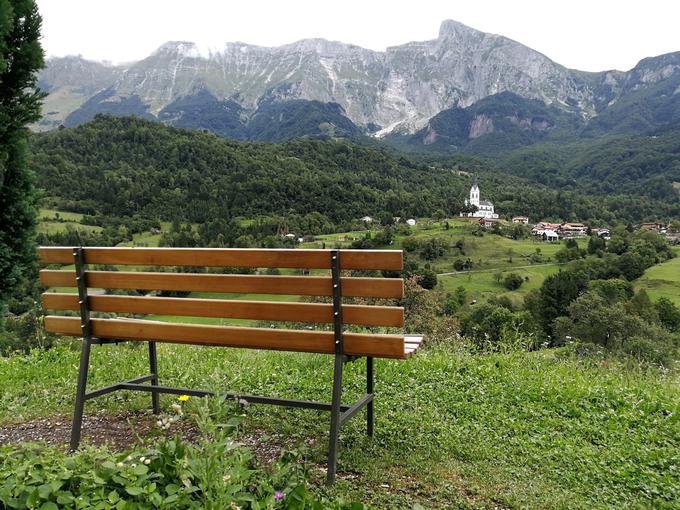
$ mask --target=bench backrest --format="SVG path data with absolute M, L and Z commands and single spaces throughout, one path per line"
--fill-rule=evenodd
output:
M 127 289 L 131 290 L 283 295 L 334 297 L 334 281 L 331 275 L 299 276 L 246 274 L 186 273 L 154 271 L 83 271 L 86 311 L 145 315 L 154 314 L 193 317 L 231 318 L 333 325 L 338 320 L 333 303 L 315 303 L 162 297 L 150 294 L 143 296 L 94 295 L 86 289 Z M 340 266 L 335 268 L 339 297 L 402 299 L 404 291 L 402 278 L 339 276 L 339 270 L 402 270 L 403 252 L 394 250 L 216 249 L 210 248 L 103 248 L 43 247 L 38 250 L 42 264 L 72 265 L 81 257 L 80 264 L 147 267 L 168 266 L 216 268 L 284 268 L 332 270 L 334 254 Z M 263 327 L 214 326 L 198 324 L 181 324 L 135 319 L 92 318 L 89 323 L 92 336 L 102 339 L 151 340 L 168 342 L 324 353 L 336 353 L 334 330 L 306 330 Z M 410 351 L 403 334 L 349 333 L 342 332 L 342 353 L 349 355 L 394 358 L 406 358 Z M 404 312 L 402 307 L 365 304 L 341 304 L 341 324 L 401 328 L 404 324 Z M 68 270 L 42 269 L 39 280 L 46 287 L 78 287 L 78 267 Z M 42 297 L 44 309 L 75 311 L 81 310 L 81 298 L 75 293 L 45 292 Z M 81 317 L 49 315 L 45 317 L 46 330 L 57 334 L 81 336 Z

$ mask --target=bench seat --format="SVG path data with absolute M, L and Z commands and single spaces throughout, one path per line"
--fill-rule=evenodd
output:
M 156 342 L 328 354 L 334 355 L 332 403 L 248 395 L 247 401 L 331 411 L 327 483 L 334 483 L 339 432 L 343 424 L 365 407 L 367 434 L 372 437 L 374 424 L 374 358 L 404 360 L 414 355 L 424 342 L 423 336 L 403 334 L 404 309 L 388 302 L 404 298 L 404 279 L 379 276 L 378 271 L 396 272 L 403 269 L 403 252 L 396 250 L 341 250 L 185 248 L 44 247 L 39 249 L 40 261 L 46 265 L 75 265 L 75 269 L 59 270 L 50 267 L 40 271 L 40 283 L 47 288 L 58 288 L 56 292 L 43 292 L 42 301 L 44 309 L 66 313 L 61 315 L 45 315 L 45 330 L 56 334 L 83 337 L 70 447 L 76 450 L 80 441 L 84 405 L 87 400 L 119 390 L 151 392 L 153 413 L 160 413 L 160 394 L 213 395 L 211 391 L 163 386 L 159 385 Z M 114 343 L 119 341 L 141 341 L 148 344 L 150 373 L 90 391 L 86 391 L 91 345 Z M 366 358 L 366 394 L 352 405 L 342 405 L 343 365 L 359 358 Z M 195 322 L 202 317 L 220 319 L 243 319 L 253 321 L 254 326 L 207 325 Z M 280 298 L 265 300 L 233 299 L 234 294 L 265 296 L 295 296 L 292 301 Z M 189 295 L 193 292 L 227 295 L 228 299 L 204 299 Z M 295 274 L 259 274 L 263 268 L 283 268 Z M 154 319 L 159 316 L 181 316 L 184 322 L 164 322 Z M 254 274 L 240 274 L 219 268 L 250 268 Z M 101 294 L 100 289 L 121 289 L 124 295 Z M 105 265 L 107 270 L 93 270 L 92 264 Z M 238 395 L 226 392 L 221 396 L 238 399 Z M 77 288 L 77 293 L 63 292 L 63 288 Z

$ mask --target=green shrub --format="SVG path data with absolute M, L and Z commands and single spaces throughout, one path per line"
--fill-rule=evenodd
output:
M 318 499 L 308 492 L 304 484 L 305 472 L 291 453 L 274 463 L 270 473 L 257 465 L 250 453 L 226 436 L 199 439 L 197 444 L 188 444 L 179 439 L 161 439 L 155 445 L 114 454 L 102 449 L 86 449 L 74 455 L 67 455 L 55 449 L 34 445 L 0 448 L 0 508 L 38 508 L 49 510 L 77 508 L 128 509 L 212 508 L 229 509 L 273 509 L 280 508 L 303 509 L 343 508 L 364 509 L 362 504 L 345 505 Z
M 519 275 L 515 273 L 509 273 L 504 279 L 504 285 L 508 290 L 513 291 L 519 289 L 525 280 Z
M 423 269 L 418 276 L 418 281 L 419 285 L 426 289 L 430 290 L 434 288 L 437 284 L 437 273 L 430 269 Z

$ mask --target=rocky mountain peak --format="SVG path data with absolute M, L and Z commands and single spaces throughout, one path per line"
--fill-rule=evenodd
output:
M 201 58 L 201 54 L 196 43 L 189 41 L 170 41 L 163 44 L 150 55 L 152 57 L 167 57 L 194 58 Z
M 476 37 L 490 35 L 470 27 L 460 22 L 453 20 L 444 20 L 440 26 L 438 40 L 449 39 L 461 39 L 463 40 L 472 37 Z
M 350 45 L 337 41 L 331 41 L 320 38 L 312 38 L 310 39 L 302 39 L 291 44 L 283 46 L 279 49 L 284 51 L 289 50 L 307 54 L 310 53 L 325 56 L 337 56 L 347 54 L 353 47 Z

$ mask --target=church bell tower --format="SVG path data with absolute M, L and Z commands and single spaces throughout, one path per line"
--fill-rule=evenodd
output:
M 475 205 L 473 206 L 479 207 L 480 203 L 480 191 L 477 182 L 476 176 L 474 176 L 472 186 L 470 190 L 470 197 L 469 201 L 470 205 Z

